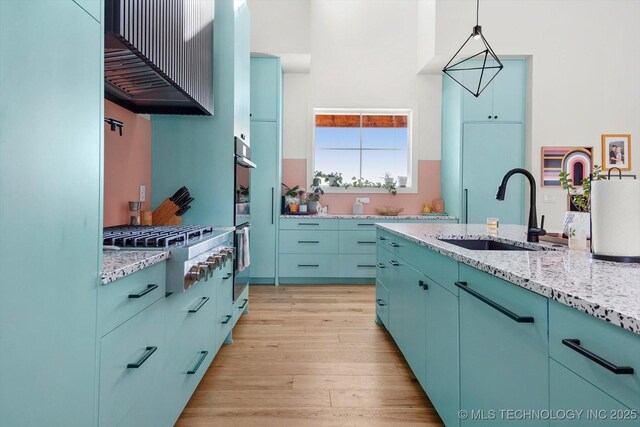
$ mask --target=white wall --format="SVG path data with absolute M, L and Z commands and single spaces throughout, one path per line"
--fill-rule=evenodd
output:
M 419 150 L 419 159 L 440 159 L 441 75 L 416 75 L 416 70 L 429 55 L 448 59 L 459 47 L 475 23 L 475 0 L 437 0 L 435 6 L 435 31 L 423 27 L 433 21 L 432 16 L 420 15 L 434 10 L 433 0 L 249 0 L 252 18 L 259 29 L 252 28 L 252 50 L 267 53 L 300 53 L 298 47 L 283 42 L 288 27 L 279 18 L 283 4 L 297 10 L 298 20 L 308 18 L 308 40 L 312 66 L 310 74 L 286 74 L 284 108 L 284 158 L 306 158 L 311 129 L 311 111 L 313 107 L 390 107 L 415 109 L 417 127 L 414 138 Z M 540 147 L 547 145 L 574 145 L 595 146 L 595 163 L 601 164 L 600 137 L 601 133 L 630 133 L 635 144 L 640 144 L 640 58 L 638 47 L 640 36 L 640 0 L 481 0 L 480 23 L 487 39 L 498 54 L 504 56 L 530 56 L 531 61 L 527 163 L 537 178 L 540 174 Z M 547 215 L 547 229 L 559 229 L 566 206 L 566 199 L 561 189 L 545 187 L 539 190 L 538 213 Z M 302 26 L 293 24 L 289 38 L 297 38 L 302 46 L 306 43 Z M 640 174 L 640 145 L 633 150 L 633 173 Z M 556 198 L 555 202 L 543 203 L 544 195 Z M 422 56 L 422 46 L 430 51 Z
M 481 0 L 480 5 L 480 22 L 485 36 L 498 55 L 531 55 L 530 96 L 530 139 L 529 166 L 539 181 L 541 146 L 594 146 L 594 163 L 602 165 L 600 143 L 602 133 L 631 133 L 634 144 L 640 144 L 640 51 L 637 44 L 640 39 L 640 0 Z M 449 57 L 456 51 L 475 23 L 475 0 L 437 0 L 438 37 L 435 41 L 435 55 Z M 566 206 L 566 198 L 562 189 L 545 187 L 538 190 L 538 213 L 546 215 L 548 229 L 559 229 Z M 640 146 L 632 150 L 632 173 L 640 174 Z M 545 195 L 558 200 L 551 203 L 543 203 Z

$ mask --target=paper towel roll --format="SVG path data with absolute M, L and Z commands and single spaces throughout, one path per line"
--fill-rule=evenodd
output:
M 640 256 L 640 181 L 632 179 L 617 179 L 613 177 L 609 180 L 592 181 L 591 186 L 592 250 L 596 254 L 601 255 L 635 257 Z

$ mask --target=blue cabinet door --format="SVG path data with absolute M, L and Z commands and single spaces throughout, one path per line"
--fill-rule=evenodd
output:
M 463 128 L 463 158 L 462 163 L 463 213 L 464 223 L 485 223 L 488 217 L 498 218 L 502 224 L 523 224 L 524 192 L 524 181 L 521 175 L 513 176 L 509 181 L 504 202 L 495 199 L 497 189 L 505 173 L 513 168 L 523 167 L 524 155 L 522 124 L 481 124 L 465 124 Z
M 252 139 L 251 143 L 252 157 L 258 166 L 251 171 L 251 224 L 252 224 L 250 245 L 251 255 L 251 273 L 253 278 L 268 279 L 275 279 L 277 228 L 277 218 L 279 214 L 280 187 L 278 179 L 279 165 L 278 131 L 276 122 L 260 122 L 252 121 L 251 126 Z
M 559 363 L 550 358 L 550 394 L 551 410 L 553 414 L 559 414 L 570 409 L 570 416 L 559 418 L 552 421 L 550 426 L 578 426 L 609 427 L 638 425 L 637 410 L 633 412 L 627 407 Z
M 460 384 L 461 409 L 468 411 L 484 411 L 485 418 L 490 418 L 491 411 L 510 409 L 544 410 L 549 408 L 549 384 L 547 320 L 547 299 L 465 265 L 460 265 L 460 283 L 466 283 L 466 287 L 460 289 L 459 302 L 460 340 Z M 494 419 L 478 420 L 471 416 L 460 423 L 464 426 L 518 426 L 531 425 L 530 419 L 513 420 L 501 417 L 498 413 Z M 518 322 L 497 309 L 497 305 L 520 317 Z M 492 306 L 479 298 L 489 299 L 496 306 Z M 535 425 L 548 425 L 543 422 Z
M 458 411 L 460 410 L 459 387 L 459 338 L 458 297 L 431 280 L 427 280 L 428 289 L 426 291 L 426 368 L 424 389 L 429 392 L 429 397 L 446 426 L 455 426 L 459 425 Z M 453 283 L 458 277 L 451 277 Z
M 0 379 L 0 426 L 94 426 L 96 374 L 96 312 L 101 252 L 101 144 L 103 132 L 103 27 L 73 1 L 0 1 L 0 192 Z
M 234 135 L 248 141 L 250 137 L 250 129 L 249 125 L 250 119 L 250 30 L 250 22 L 249 9 L 247 3 L 241 2 L 235 10 L 234 41 Z
M 276 121 L 279 119 L 280 89 L 279 81 L 281 72 L 280 61 L 278 58 L 265 57 L 251 57 L 251 87 L 250 91 L 251 121 Z

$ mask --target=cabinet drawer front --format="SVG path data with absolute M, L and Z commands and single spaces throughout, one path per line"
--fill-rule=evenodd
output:
M 320 254 L 325 253 L 333 254 L 338 252 L 338 231 L 308 231 L 304 232 L 292 230 L 282 230 L 280 233 L 280 253 L 300 254 L 301 253 L 316 253 Z
M 549 302 L 549 323 L 550 353 L 551 357 L 599 388 L 624 404 L 634 408 L 640 408 L 640 336 L 587 314 L 554 301 Z M 630 367 L 634 369 L 634 374 L 617 374 L 609 370 L 575 350 L 585 349 L 607 362 L 618 367 Z M 563 340 L 579 340 L 579 348 L 571 348 L 563 343 Z
M 99 416 L 99 426 L 150 426 L 163 424 L 162 412 L 163 361 L 165 354 L 163 331 L 164 325 L 163 316 L 164 300 L 160 300 L 102 338 L 100 344 Z M 128 366 L 140 364 L 138 368 Z
M 246 310 L 248 313 L 249 303 L 249 286 L 247 286 L 239 296 L 236 300 L 233 305 L 233 311 L 232 328 L 235 326 L 239 319 Z
M 400 250 L 401 244 L 405 244 L 407 242 L 405 240 L 396 235 L 380 229 L 378 229 L 376 238 L 378 246 L 396 255 L 400 255 Z
M 376 219 L 372 220 L 362 219 L 339 219 L 339 229 L 347 231 L 347 230 L 354 231 L 365 231 L 370 230 L 375 232 L 376 228 L 376 223 L 394 223 L 398 221 L 390 219 Z
M 385 286 L 379 281 L 376 281 L 376 313 L 384 325 L 388 328 L 389 318 L 388 319 L 389 303 L 389 293 Z
M 326 219 L 310 217 L 309 218 L 299 219 L 282 218 L 280 221 L 280 229 L 284 230 L 339 230 L 339 223 L 338 219 Z
M 115 281 L 99 287 L 98 320 L 99 336 L 104 335 L 152 304 L 165 296 L 166 282 L 166 262 L 161 262 Z
M 629 421 L 624 421 L 624 415 L 633 416 L 629 409 L 616 400 L 554 360 L 550 358 L 550 410 L 556 414 L 569 408 L 573 411 L 583 411 L 580 417 L 572 419 L 554 420 L 553 426 L 580 426 L 603 427 L 627 426 L 636 425 L 635 418 L 629 418 Z M 594 414 L 606 415 L 606 419 L 602 416 L 595 417 Z M 620 419 L 612 419 L 617 415 Z
M 227 272 L 216 284 L 216 312 L 214 324 L 216 345 L 214 354 L 219 349 L 231 330 L 233 315 L 233 277 L 231 276 L 226 279 L 224 278 L 229 276 Z
M 424 247 L 405 240 L 403 240 L 399 249 L 399 256 L 401 257 L 423 274 L 441 285 L 456 295 L 458 294 L 458 289 L 455 285 L 455 281 L 458 276 L 458 262 L 446 256 L 439 254 Z
M 324 254 L 319 255 L 313 254 L 284 254 L 279 256 L 279 269 L 281 277 L 293 277 L 297 278 L 314 277 L 337 277 L 338 273 L 338 255 Z
M 377 242 L 375 230 L 370 230 L 368 231 L 340 231 L 339 236 L 339 252 L 342 254 L 376 254 L 376 244 Z
M 339 257 L 339 276 L 347 278 L 375 278 L 376 274 L 377 264 L 376 255 L 372 254 L 359 255 L 353 254 L 341 254 Z

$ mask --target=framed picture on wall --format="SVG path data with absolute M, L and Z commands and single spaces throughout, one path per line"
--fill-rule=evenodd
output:
M 631 134 L 602 134 L 602 169 L 605 171 L 615 167 L 623 171 L 627 171 L 631 170 Z
M 561 186 L 559 178 L 560 172 L 566 172 L 570 174 L 572 182 L 574 186 L 581 186 L 582 179 L 589 176 L 592 172 L 593 161 L 592 157 L 593 147 L 562 147 L 546 146 L 542 147 L 541 158 L 541 178 L 542 186 Z

